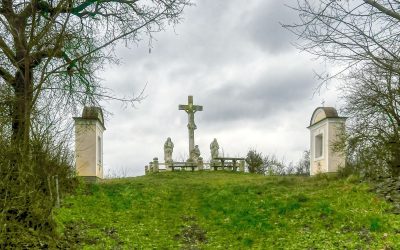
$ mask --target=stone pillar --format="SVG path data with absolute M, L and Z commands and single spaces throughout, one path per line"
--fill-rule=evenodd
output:
M 154 172 L 153 163 L 154 162 L 149 162 L 149 171 L 150 173 Z
M 159 158 L 155 157 L 153 159 L 153 171 L 155 172 L 159 172 L 159 166 L 158 159 Z
M 201 157 L 199 157 L 197 163 L 197 169 L 200 171 L 204 170 L 204 165 L 203 158 Z
M 239 171 L 241 172 L 245 172 L 245 161 L 243 160 L 242 159 L 239 163 Z
M 147 175 L 149 172 L 148 166 L 146 164 L 145 169 L 145 174 Z
M 171 162 L 165 162 L 166 171 L 172 171 L 172 167 L 173 163 Z
M 191 160 L 191 154 L 192 156 L 191 151 L 192 153 L 195 147 L 194 140 L 194 131 L 195 127 L 193 125 L 189 124 L 188 126 L 189 134 L 189 150 L 190 154 L 189 156 Z M 192 114 L 190 115 L 194 117 L 194 114 Z

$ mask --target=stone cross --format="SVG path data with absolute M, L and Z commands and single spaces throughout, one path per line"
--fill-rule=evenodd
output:
M 203 107 L 198 105 L 194 105 L 193 102 L 193 96 L 188 96 L 188 104 L 186 105 L 179 105 L 179 110 L 184 110 L 188 115 L 188 125 L 187 125 L 189 133 L 189 158 L 191 157 L 191 153 L 194 148 L 195 143 L 194 142 L 194 130 L 197 128 L 194 121 L 194 113 L 198 111 L 203 111 Z

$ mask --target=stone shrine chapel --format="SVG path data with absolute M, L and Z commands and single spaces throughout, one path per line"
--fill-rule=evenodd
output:
M 98 179 L 103 179 L 103 133 L 105 130 L 103 113 L 101 107 L 84 107 L 81 117 L 74 117 L 75 125 L 75 154 L 77 175 L 82 177 L 89 181 L 95 181 Z
M 339 168 L 344 166 L 345 162 L 345 155 L 338 152 L 334 152 L 332 149 L 332 142 L 334 142 L 340 132 L 344 128 L 346 117 L 339 117 L 335 108 L 331 107 L 317 107 L 313 113 L 311 119 L 309 128 L 310 132 L 310 175 L 314 175 L 318 173 L 322 173 L 337 172 Z

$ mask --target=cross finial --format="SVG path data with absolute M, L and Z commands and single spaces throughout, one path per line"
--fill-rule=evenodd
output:
M 322 106 L 323 108 L 325 104 L 325 100 L 322 100 L 321 104 Z
M 188 114 L 191 113 L 195 113 L 197 111 L 202 111 L 203 109 L 203 107 L 199 105 L 194 105 L 193 102 L 193 96 L 189 95 L 188 98 L 188 104 L 186 105 L 179 105 L 179 110 L 185 110 Z

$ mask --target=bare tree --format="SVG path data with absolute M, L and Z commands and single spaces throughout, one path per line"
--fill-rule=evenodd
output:
M 378 67 L 395 71 L 400 71 L 399 62 L 399 56 L 400 48 L 399 44 L 400 36 L 400 27 L 398 24 L 400 20 L 400 3 L 396 0 L 387 0 L 383 1 L 365 0 L 344 1 L 338 0 L 297 0 L 297 6 L 291 6 L 291 8 L 299 13 L 299 23 L 291 24 L 282 25 L 299 37 L 300 41 L 295 45 L 300 49 L 308 52 L 316 56 L 338 64 L 342 66 L 341 70 L 333 75 L 328 75 L 322 78 L 325 80 L 335 76 L 341 75 L 351 69 L 357 68 L 364 63 L 374 63 Z
M 94 103 L 100 98 L 110 98 L 109 94 L 101 86 L 99 81 L 96 77 L 96 73 L 107 60 L 114 60 L 113 49 L 117 40 L 122 40 L 127 43 L 139 41 L 144 35 L 148 35 L 151 40 L 152 33 L 162 30 L 166 24 L 179 22 L 183 9 L 190 4 L 188 0 L 151 0 L 147 1 L 129 0 L 33 0 L 29 1 L 23 0 L 14 1 L 8 0 L 0 0 L 0 88 L 11 95 L 2 99 L 1 105 L 7 105 L 11 130 L 11 138 L 14 142 L 22 147 L 27 147 L 31 125 L 31 118 L 39 101 L 44 100 L 52 95 L 69 104 L 76 102 L 83 103 Z M 126 101 L 135 101 L 135 98 L 128 99 Z
M 286 173 L 287 167 L 283 159 L 281 160 L 277 160 L 279 159 L 275 156 L 277 155 L 266 155 L 264 158 L 263 162 L 264 166 L 264 170 L 266 175 L 285 175 Z
M 347 136 L 345 138 L 349 157 L 353 157 L 352 161 L 366 166 L 364 167 L 373 166 L 374 169 L 364 169 L 366 174 L 374 176 L 381 174 L 386 173 L 396 176 L 400 175 L 400 74 L 379 68 L 372 64 L 360 71 L 352 73 L 348 78 L 346 84 L 342 90 L 344 97 L 345 105 L 343 109 L 349 116 Z
M 341 77 L 344 82 L 343 92 L 346 103 L 344 110 L 349 117 L 350 124 L 347 139 L 348 152 L 353 158 L 364 159 L 365 168 L 387 169 L 392 175 L 400 175 L 399 108 L 400 42 L 400 2 L 396 0 L 357 0 L 351 1 L 329 0 L 297 0 L 297 6 L 290 7 L 299 13 L 299 23 L 284 26 L 297 35 L 300 40 L 296 47 L 342 67 L 339 71 L 329 75 L 322 76 L 322 84 L 333 77 Z
M 302 157 L 296 165 L 295 170 L 295 174 L 298 175 L 309 175 L 310 173 L 310 152 L 309 150 L 305 150 Z
M 55 232 L 51 214 L 54 203 L 53 176 L 57 176 L 61 192 L 71 190 L 75 181 L 70 177 L 72 163 L 67 141 L 71 131 L 65 131 L 65 114 L 78 105 L 97 104 L 99 100 L 112 98 L 131 103 L 138 101 L 141 95 L 117 98 L 108 90 L 103 88 L 97 74 L 104 64 L 117 61 L 113 52 L 117 42 L 134 43 L 148 37 L 150 47 L 153 33 L 163 30 L 166 25 L 179 23 L 183 9 L 190 4 L 190 0 L 5 0 L 0 0 L 0 211 L 0 224 L 5 226 L 0 227 L 0 248 L 40 248 L 42 240 L 35 239 L 29 231 L 34 227 L 36 236 L 50 241 L 51 236 L 44 236 L 49 232 Z

